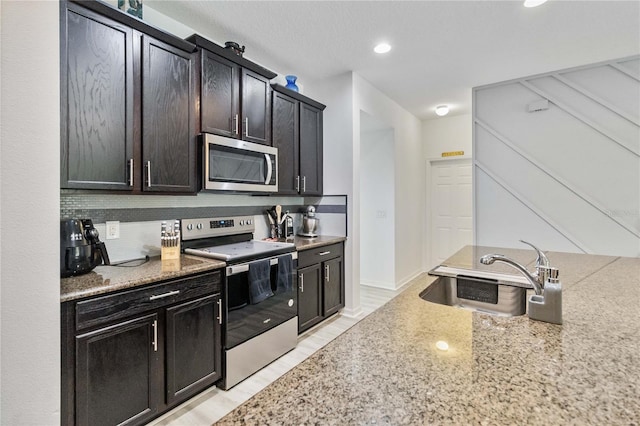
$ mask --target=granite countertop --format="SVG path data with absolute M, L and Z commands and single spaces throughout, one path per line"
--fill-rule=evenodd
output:
M 312 238 L 297 236 L 295 237 L 294 242 L 297 251 L 301 251 L 332 244 L 341 242 L 346 241 L 347 238 L 343 236 L 332 236 L 320 235 L 317 237 Z
M 65 302 L 135 287 L 225 267 L 227 263 L 223 261 L 195 256 L 182 254 L 180 258 L 180 265 L 178 269 L 164 267 L 160 257 L 155 257 L 139 266 L 99 266 L 87 274 L 61 279 L 61 302 Z M 331 236 L 321 236 L 314 238 L 295 237 L 294 242 L 297 251 L 303 250 L 344 241 L 347 237 Z M 137 265 L 135 261 L 128 265 Z
M 530 320 L 526 315 L 508 318 L 429 303 L 419 298 L 419 293 L 437 278 L 425 275 L 411 283 L 401 294 L 357 324 L 221 420 L 220 424 L 504 424 L 614 424 L 639 425 L 640 411 L 640 259 L 547 252 L 551 265 L 559 268 L 563 289 L 563 326 Z M 483 254 L 499 252 L 523 262 L 536 260 L 529 250 L 515 251 L 467 246 L 448 260 L 449 266 L 476 267 L 475 260 Z M 441 339 L 449 344 L 448 351 L 438 350 L 434 344 Z
M 69 301 L 130 288 L 217 269 L 222 268 L 227 264 L 223 261 L 188 255 L 181 255 L 179 268 L 164 266 L 159 257 L 152 257 L 149 261 L 138 266 L 99 266 L 87 274 L 61 279 L 61 302 Z M 129 265 L 136 265 L 135 261 Z

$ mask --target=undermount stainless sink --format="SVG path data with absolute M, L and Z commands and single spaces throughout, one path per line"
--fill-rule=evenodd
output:
M 526 287 L 519 283 L 507 283 L 501 280 L 493 278 L 457 275 L 455 276 L 440 276 L 419 295 L 422 299 L 428 302 L 498 315 L 507 316 L 516 316 L 526 314 Z

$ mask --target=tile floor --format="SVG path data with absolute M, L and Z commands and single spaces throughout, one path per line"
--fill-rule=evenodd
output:
M 362 313 L 356 317 L 349 317 L 339 314 L 311 329 L 300 336 L 296 348 L 229 390 L 223 391 L 214 387 L 196 396 L 149 424 L 155 426 L 196 426 L 211 425 L 220 419 L 270 384 L 358 322 L 400 293 L 402 289 L 394 291 L 362 286 L 360 292 Z

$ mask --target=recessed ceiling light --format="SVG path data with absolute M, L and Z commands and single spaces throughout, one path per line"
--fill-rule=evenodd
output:
M 448 114 L 449 112 L 449 107 L 446 105 L 437 105 L 435 109 L 435 113 L 439 116 L 444 116 Z
M 391 46 L 389 44 L 385 43 L 380 43 L 374 47 L 374 50 L 375 52 L 380 54 L 389 52 L 391 50 Z
M 525 0 L 524 2 L 524 6 L 528 8 L 536 7 L 546 2 L 548 0 Z

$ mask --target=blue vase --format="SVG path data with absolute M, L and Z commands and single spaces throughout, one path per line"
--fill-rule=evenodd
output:
M 285 76 L 287 83 L 285 87 L 296 92 L 300 92 L 298 87 L 295 83 L 297 79 L 297 76 L 293 75 L 289 75 Z

